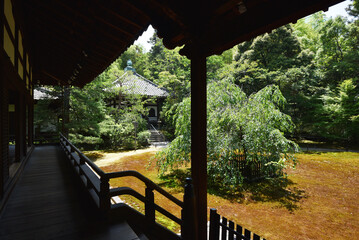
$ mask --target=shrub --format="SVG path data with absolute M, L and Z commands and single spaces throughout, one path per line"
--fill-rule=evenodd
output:
M 150 131 L 146 130 L 146 131 L 139 132 L 137 136 L 137 140 L 139 145 L 144 147 L 149 145 L 149 139 L 151 135 Z
M 86 150 L 90 150 L 99 149 L 99 147 L 103 144 L 103 140 L 99 137 L 91 136 L 86 136 L 76 133 L 78 134 L 74 134 L 70 133 L 69 136 L 69 141 L 77 147 Z

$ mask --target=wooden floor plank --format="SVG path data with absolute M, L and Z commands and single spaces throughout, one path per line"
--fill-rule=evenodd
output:
M 19 240 L 36 239 L 66 239 L 70 240 L 75 239 L 124 239 L 129 240 L 138 239 L 136 235 L 126 222 L 112 223 L 108 223 L 106 219 L 99 214 L 88 196 L 82 191 L 77 183 L 80 180 L 75 177 L 65 156 L 60 147 L 56 146 L 38 146 L 34 150 L 27 164 L 21 177 L 8 201 L 7 205 L 1 214 L 0 219 L 0 240 L 15 239 Z

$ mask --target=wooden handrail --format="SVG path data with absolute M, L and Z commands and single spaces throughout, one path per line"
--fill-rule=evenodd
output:
M 61 133 L 60 134 L 60 139 L 62 138 L 66 143 L 66 145 L 69 145 L 74 152 L 76 152 L 82 160 L 83 159 L 98 175 L 102 176 L 101 177 L 105 175 L 105 172 L 102 170 L 87 157 L 76 147 Z
M 191 239 L 193 234 L 192 230 L 196 220 L 192 216 L 194 211 L 193 206 L 193 201 L 194 197 L 192 184 L 190 179 L 186 179 L 185 193 L 183 202 L 173 196 L 149 179 L 138 172 L 130 170 L 126 171 L 106 173 L 90 160 L 65 137 L 60 132 L 60 143 L 63 148 L 73 167 L 80 177 L 87 190 L 94 200 L 99 208 L 104 212 L 106 212 L 116 207 L 118 204 L 111 205 L 111 197 L 122 195 L 130 195 L 145 203 L 145 217 L 149 223 L 155 223 L 155 211 L 158 211 L 173 221 L 181 225 L 182 231 L 187 233 L 187 236 L 182 239 Z M 119 178 L 121 177 L 134 177 L 145 183 L 146 187 L 145 196 L 144 196 L 131 188 L 127 187 L 110 188 L 109 181 L 113 178 Z M 168 199 L 177 205 L 182 208 L 181 213 L 181 219 L 175 216 L 154 202 L 154 190 L 161 194 Z
M 110 194 L 111 196 L 130 195 L 136 198 L 144 203 L 146 203 L 146 197 L 142 195 L 133 189 L 129 187 L 118 187 L 120 188 L 116 188 L 110 189 Z M 153 203 L 156 210 L 172 220 L 177 223 L 181 225 L 182 224 L 182 220 L 178 218 L 160 206 L 155 203 Z
M 142 195 L 133 189 L 129 187 L 117 187 L 119 188 L 114 188 L 110 189 L 110 196 L 128 195 L 134 196 L 136 198 L 143 202 L 145 202 L 145 196 Z
M 147 187 L 151 188 L 162 194 L 164 196 L 176 204 L 181 207 L 183 207 L 183 202 L 173 196 L 160 187 L 152 181 L 138 172 L 137 171 L 129 170 L 128 171 L 124 171 L 116 172 L 106 173 L 106 175 L 109 179 L 114 178 L 124 177 L 128 177 L 130 176 L 135 177 L 145 183 Z

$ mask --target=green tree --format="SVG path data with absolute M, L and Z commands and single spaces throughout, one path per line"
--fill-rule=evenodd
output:
M 325 75 L 324 77 L 326 81 L 326 83 L 330 85 L 330 87 L 334 88 L 342 81 L 347 78 L 348 68 L 347 62 L 345 60 L 346 53 L 349 51 L 349 47 L 347 43 L 349 31 L 346 21 L 343 17 L 337 17 L 334 19 L 330 19 L 324 22 L 319 31 L 320 35 L 321 46 L 318 52 L 318 56 L 317 61 Z
M 219 71 L 227 65 L 231 64 L 233 61 L 233 54 L 234 48 L 224 51 L 221 55 L 214 55 L 207 58 L 207 78 L 209 81 L 217 78 L 218 72 Z
M 339 85 L 335 91 L 330 91 L 330 93 L 322 96 L 323 102 L 323 109 L 324 121 L 320 122 L 322 131 L 325 131 L 322 134 L 328 138 L 335 141 L 346 141 L 357 142 L 359 139 L 359 95 L 358 80 L 349 79 L 344 81 Z
M 244 52 L 242 51 L 239 52 L 239 64 L 246 60 L 253 61 L 257 62 L 260 67 L 267 69 L 270 71 L 281 69 L 286 69 L 294 66 L 298 66 L 300 59 L 297 58 L 301 50 L 299 42 L 292 33 L 292 29 L 290 25 L 287 25 L 272 31 L 272 33 L 268 34 L 267 33 L 257 37 L 251 41 L 251 45 L 243 44 L 240 45 L 239 49 L 243 49 L 243 46 L 249 46 Z
M 98 148 L 103 142 L 100 136 L 100 124 L 105 118 L 106 111 L 105 110 L 105 101 L 104 103 L 105 93 L 103 90 L 106 85 L 104 83 L 104 79 L 100 77 L 86 85 L 82 88 L 72 87 L 70 91 L 70 121 L 67 125 L 69 132 L 69 139 L 76 145 L 80 147 L 91 148 Z
M 142 132 L 146 130 L 146 121 L 142 116 L 146 115 L 143 101 L 141 96 L 137 95 L 126 94 L 126 87 L 120 87 L 111 91 L 108 90 L 113 88 L 113 82 L 125 73 L 119 64 L 121 61 L 117 60 L 93 81 L 81 88 L 72 87 L 70 97 L 70 120 L 68 127 L 70 131 L 70 140 L 77 146 L 90 149 L 97 148 L 110 148 L 117 149 L 121 148 L 130 149 L 134 149 L 139 142 L 137 136 L 145 136 Z M 115 107 L 111 106 L 107 106 L 109 99 L 119 98 L 121 104 Z M 146 142 L 141 141 L 143 145 Z
M 163 105 L 161 116 L 163 122 L 165 123 L 162 130 L 166 137 L 171 140 L 174 136 L 175 128 L 174 120 L 175 118 L 174 114 L 178 105 L 184 98 L 189 96 L 190 92 L 190 61 L 185 57 L 180 55 L 179 52 L 180 48 L 176 48 L 172 50 L 165 49 L 161 39 L 155 33 L 151 39 L 152 47 L 148 55 L 148 63 L 145 72 L 145 76 L 160 86 L 166 88 L 170 93 Z
M 124 70 L 124 69 L 127 65 L 127 60 L 131 60 L 133 64 L 133 66 L 138 74 L 143 75 L 145 74 L 145 70 L 147 66 L 147 63 L 148 59 L 147 54 L 144 53 L 144 50 L 142 46 L 138 45 L 132 45 L 123 53 L 121 55 L 115 62 L 118 66 L 119 70 Z
M 357 0 L 353 0 L 351 4 L 349 6 L 347 10 L 349 14 L 350 15 L 354 17 L 354 18 L 358 18 L 359 16 L 359 1 Z M 358 19 L 357 20 L 358 22 Z
M 161 39 L 159 39 L 155 32 L 150 41 L 152 43 L 152 47 L 149 52 L 148 58 L 148 62 L 146 70 L 144 76 L 156 83 L 156 80 L 159 79 L 159 74 L 164 71 L 166 71 L 173 75 L 175 75 L 179 80 L 184 81 L 189 81 L 190 77 L 190 61 L 185 57 L 179 54 L 180 48 L 176 48 L 172 50 L 166 49 L 163 44 Z
M 321 25 L 325 22 L 325 17 L 324 13 L 321 11 L 306 17 L 298 20 L 296 24 L 295 24 L 290 25 L 293 27 L 294 31 L 293 33 L 296 35 L 299 41 L 302 48 L 303 49 L 307 49 L 311 51 L 312 53 L 316 54 L 320 46 L 320 40 L 319 29 Z
M 208 173 L 212 179 L 221 179 L 224 183 L 235 184 L 241 184 L 242 177 L 238 169 L 229 167 L 228 163 L 236 151 L 245 154 L 247 161 L 254 161 L 256 158 L 264 164 L 263 175 L 269 174 L 269 170 L 275 170 L 280 171 L 289 161 L 296 161 L 290 153 L 296 151 L 297 147 L 295 143 L 285 138 L 283 133 L 289 131 L 293 130 L 293 125 L 289 116 L 279 111 L 286 102 L 279 89 L 274 85 L 266 87 L 258 92 L 247 97 L 243 91 L 229 79 L 211 82 L 208 86 L 208 97 L 207 101 L 208 107 L 207 119 L 208 124 L 207 131 L 208 137 L 207 141 L 208 147 Z M 190 137 L 191 133 L 190 128 L 190 98 L 185 98 L 179 105 L 175 114 L 176 118 L 176 137 L 169 147 L 157 154 L 157 165 L 161 173 L 171 168 L 176 168 L 182 164 L 190 161 L 190 148 L 191 144 Z
M 296 125 L 301 127 L 311 124 L 302 120 L 310 120 L 314 110 L 312 104 L 322 93 L 323 89 L 320 84 L 318 73 L 314 63 L 316 45 L 311 44 L 312 39 L 319 38 L 319 35 L 312 34 L 314 27 L 310 22 L 300 21 L 298 26 L 287 25 L 277 29 L 269 34 L 265 34 L 256 38 L 251 41 L 238 45 L 238 53 L 233 74 L 236 84 L 248 95 L 254 93 L 267 86 L 273 84 L 278 86 L 288 102 L 285 112 L 291 115 Z M 301 42 L 304 42 L 308 48 L 304 48 Z M 315 18 L 320 18 L 320 14 Z
M 55 131 L 61 131 L 61 126 L 59 121 L 62 114 L 62 88 L 58 86 L 53 87 L 35 87 L 36 90 L 46 94 L 44 98 L 37 100 L 34 106 L 34 118 L 35 136 L 37 131 L 41 131 L 46 130 L 47 127 L 52 126 L 56 128 Z

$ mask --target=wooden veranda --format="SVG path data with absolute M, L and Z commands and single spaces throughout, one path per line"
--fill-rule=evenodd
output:
M 194 193 L 196 198 L 192 216 L 197 219 L 194 228 L 194 239 L 207 239 L 207 203 L 206 92 L 206 57 L 220 53 L 240 43 L 306 16 L 320 10 L 325 10 L 329 7 L 344 0 L 225 0 L 186 0 L 178 1 L 150 0 L 146 1 L 132 0 L 105 1 L 87 0 L 70 1 L 66 0 L 41 1 L 36 0 L 0 0 L 0 46 L 0 104 L 0 211 L 5 205 L 17 175 L 21 175 L 21 170 L 33 147 L 33 88 L 35 84 L 70 86 L 81 87 L 90 82 L 104 70 L 140 36 L 151 23 L 166 47 L 172 49 L 176 47 L 183 46 L 180 52 L 191 60 L 191 95 L 192 159 L 191 163 Z M 22 177 L 23 185 L 18 184 L 2 217 L 15 215 L 21 211 L 20 204 L 22 200 L 14 200 L 19 191 L 29 189 L 26 183 L 36 179 Z M 12 222 L 11 217 L 0 224 L 13 224 L 15 231 L 25 237 L 27 231 L 18 218 Z M 44 177 L 53 170 L 45 164 Z M 39 188 L 46 188 L 48 182 L 40 181 Z M 26 209 L 36 208 L 36 203 L 28 203 Z M 68 207 L 69 215 L 77 212 L 76 208 Z M 14 138 L 14 152 L 10 147 L 10 138 Z M 32 158 L 25 172 L 32 167 Z
M 47 146 L 37 146 L 34 150 L 25 167 L 24 172 L 13 191 L 9 199 L 6 207 L 0 217 L 0 235 L 2 240 L 45 239 L 64 239 L 68 240 L 77 239 L 124 239 L 128 240 L 139 239 L 142 233 L 137 232 L 123 219 L 119 218 L 115 221 L 106 218 L 98 212 L 93 202 L 89 200 L 89 196 L 79 185 L 78 180 L 70 167 L 64 152 L 58 145 L 49 145 Z

